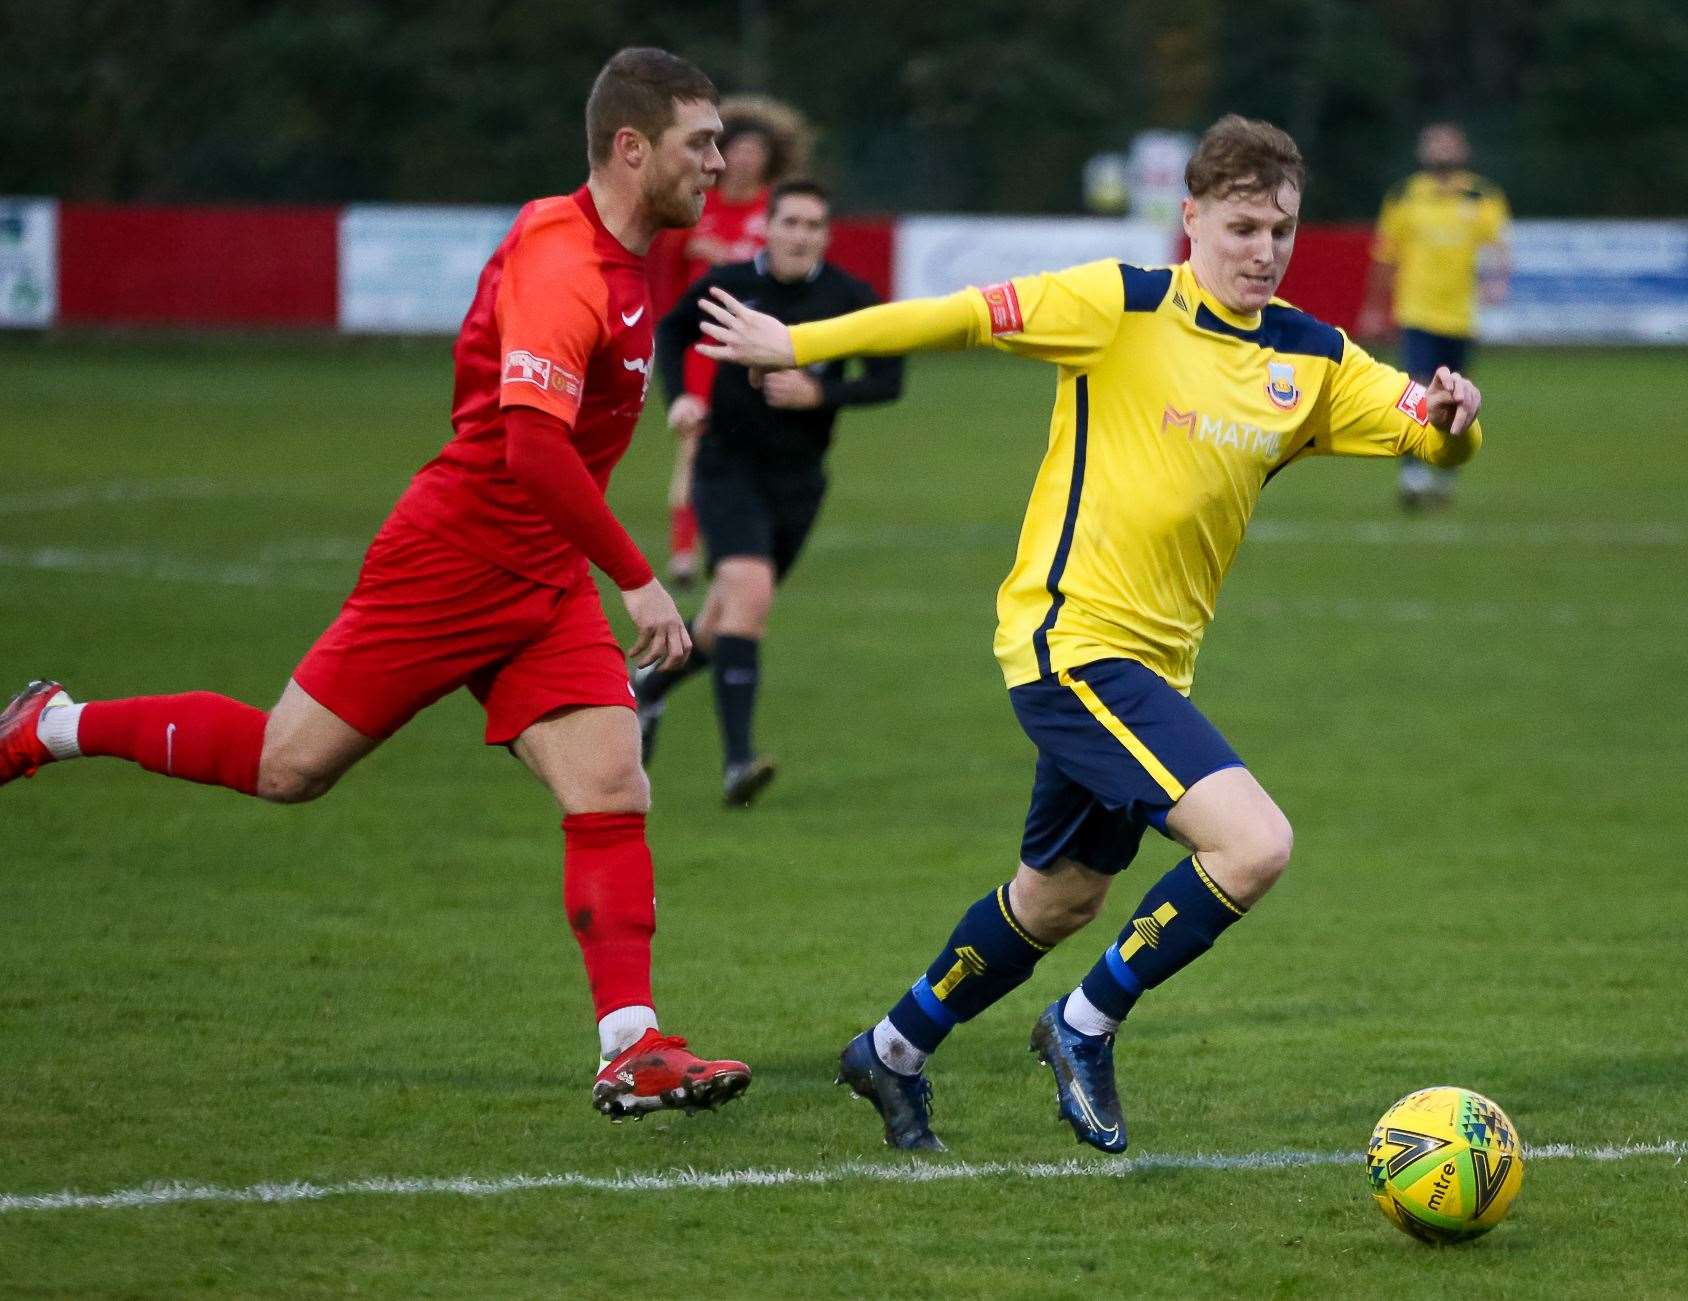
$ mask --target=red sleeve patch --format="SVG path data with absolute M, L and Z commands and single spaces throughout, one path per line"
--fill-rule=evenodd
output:
M 1395 404 L 1396 408 L 1422 427 L 1427 425 L 1429 416 L 1428 411 L 1427 390 L 1425 386 L 1410 379 L 1406 386 Z
M 1002 282 L 982 288 L 982 293 L 990 312 L 992 336 L 1022 332 L 1024 328 L 1023 316 L 1016 292 L 1011 282 Z
M 573 402 L 578 403 L 583 391 L 583 379 L 558 363 L 525 350 L 513 350 L 505 356 L 502 384 L 528 383 L 542 390 L 553 390 Z

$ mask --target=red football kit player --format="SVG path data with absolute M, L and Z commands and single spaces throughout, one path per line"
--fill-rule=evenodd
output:
M 564 907 L 585 961 L 604 1059 L 591 1093 L 595 1107 L 613 1117 L 665 1106 L 712 1107 L 739 1095 L 751 1078 L 742 1062 L 701 1060 L 656 1028 L 649 973 L 655 885 L 644 825 L 648 800 L 627 669 L 587 570 L 593 563 L 615 582 L 638 630 L 634 658 L 675 668 L 690 650 L 680 614 L 603 498 L 612 470 L 626 450 L 643 405 L 652 360 L 653 320 L 644 255 L 657 229 L 693 224 L 722 165 L 714 87 L 692 65 L 658 50 L 621 52 L 602 71 L 586 106 L 592 175 L 576 193 L 529 202 L 485 267 L 455 347 L 454 437 L 416 476 L 372 541 L 355 587 L 337 618 L 307 653 L 271 713 L 210 692 L 75 704 L 55 682 L 34 682 L 0 714 L 0 785 L 56 759 L 103 755 L 128 759 L 151 771 L 289 804 L 314 798 L 422 708 L 464 686 L 484 705 L 486 743 L 506 745 L 549 787 L 564 811 Z

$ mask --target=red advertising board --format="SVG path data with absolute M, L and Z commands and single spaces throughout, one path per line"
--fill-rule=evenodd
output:
M 59 321 L 64 324 L 335 328 L 337 306 L 337 209 L 330 207 L 217 208 L 64 203 L 59 212 Z

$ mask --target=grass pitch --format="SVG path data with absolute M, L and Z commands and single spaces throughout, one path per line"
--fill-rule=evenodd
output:
M 676 694 L 653 770 L 660 911 L 656 989 L 666 1025 L 757 1070 L 747 1098 L 716 1115 L 612 1126 L 589 1110 L 590 1006 L 557 895 L 561 836 L 546 794 L 507 756 L 480 746 L 478 710 L 462 695 L 429 710 L 317 805 L 284 810 L 91 760 L 0 791 L 0 1293 L 23 1296 L 340 1295 L 582 1296 L 1679 1295 L 1688 1291 L 1681 1155 L 1532 1160 L 1512 1219 L 1473 1247 L 1431 1252 L 1392 1230 L 1371 1205 L 1361 1164 L 1271 1164 L 1284 1153 L 1359 1153 L 1378 1113 L 1412 1087 L 1458 1082 L 1499 1100 L 1533 1145 L 1619 1146 L 1688 1140 L 1685 835 L 1688 435 L 1677 354 L 1491 351 L 1479 359 L 1490 439 L 1449 514 L 1411 521 L 1395 513 L 1390 465 L 1325 461 L 1298 465 L 1269 487 L 1204 649 L 1195 692 L 1297 825 L 1297 856 L 1281 886 L 1207 958 L 1143 1002 L 1119 1046 L 1135 1167 L 1075 1148 L 1024 1041 L 1037 1010 L 1079 976 L 1176 849 L 1152 839 L 1099 922 L 1048 959 L 1030 985 L 955 1036 L 934 1064 L 938 1127 L 953 1154 L 915 1165 L 886 1152 L 873 1113 L 831 1085 L 837 1049 L 921 971 L 961 908 L 1011 872 L 1032 763 L 989 654 L 993 602 L 1044 438 L 1053 377 L 1032 364 L 979 356 L 917 361 L 901 406 L 845 416 L 827 511 L 780 603 L 767 649 L 760 741 L 782 761 L 781 779 L 750 814 L 722 810 L 708 684 Z M 446 435 L 447 344 L 200 340 L 168 343 L 83 338 L 0 341 L 0 687 L 50 673 L 83 698 L 210 688 L 267 705 L 350 586 L 363 545 L 410 473 Z M 659 548 L 669 441 L 653 417 L 618 476 L 613 500 L 647 546 Z M 282 1186 L 299 1180 L 332 1196 L 30 1209 L 28 1195 Z M 685 1182 L 675 1172 L 791 1172 L 819 1183 Z M 462 1177 L 479 1190 L 372 1190 L 360 1181 Z M 958 1177 L 916 1184 L 868 1177 L 914 1166 Z M 503 1193 L 514 1175 L 581 1177 Z M 1200 1167 L 1197 1153 L 1268 1161 Z

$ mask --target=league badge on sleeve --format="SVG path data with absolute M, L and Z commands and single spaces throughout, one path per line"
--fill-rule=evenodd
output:
M 1293 410 L 1299 403 L 1301 392 L 1296 384 L 1293 363 L 1273 361 L 1268 363 L 1269 380 L 1266 386 L 1266 393 L 1275 406 L 1286 411 Z
M 984 287 L 981 291 L 990 312 L 992 336 L 1022 332 L 1024 328 L 1023 316 L 1015 288 L 1011 282 L 1002 282 Z
M 1408 383 L 1395 404 L 1396 408 L 1422 427 L 1428 425 L 1428 395 L 1426 387 L 1416 381 L 1409 379 Z

